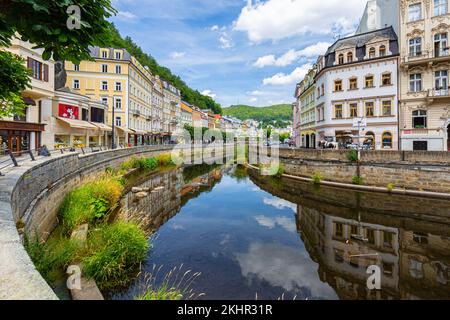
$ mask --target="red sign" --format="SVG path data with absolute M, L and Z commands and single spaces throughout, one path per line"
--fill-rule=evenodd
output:
M 79 108 L 77 107 L 63 104 L 59 104 L 59 117 L 70 119 L 74 119 L 77 120 L 79 115 Z
M 404 130 L 404 132 L 402 132 L 406 135 L 408 135 L 412 134 L 412 130 Z

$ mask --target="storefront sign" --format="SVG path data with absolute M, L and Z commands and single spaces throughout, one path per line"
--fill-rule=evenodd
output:
M 75 119 L 75 120 L 79 119 L 79 108 L 77 107 L 63 104 L 59 104 L 59 117 L 70 119 Z

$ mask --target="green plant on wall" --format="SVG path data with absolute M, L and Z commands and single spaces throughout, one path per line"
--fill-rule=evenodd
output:
M 348 152 L 347 157 L 349 161 L 353 162 L 357 162 L 359 160 L 358 157 L 358 151 L 354 150 L 352 150 Z
M 312 177 L 313 183 L 317 185 L 321 184 L 321 183 L 323 179 L 323 178 L 322 174 L 318 171 L 316 171 L 313 175 Z
M 363 185 L 364 183 L 364 181 L 362 177 L 358 176 L 354 176 L 352 179 L 352 183 L 356 185 Z

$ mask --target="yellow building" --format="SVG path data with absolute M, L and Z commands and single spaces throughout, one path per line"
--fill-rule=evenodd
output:
M 172 141 L 176 141 L 176 138 L 180 131 L 181 127 L 181 92 L 175 87 L 167 81 L 163 81 L 164 91 L 163 89 L 164 97 L 164 122 L 167 126 L 166 127 L 169 137 L 164 140 L 172 139 Z
M 152 107 L 154 82 L 151 73 L 124 49 L 91 47 L 91 53 L 92 61 L 83 61 L 78 65 L 66 61 L 67 79 L 67 86 L 73 91 L 89 97 L 108 106 L 107 123 L 115 126 L 115 145 L 140 145 L 150 142 L 150 136 L 153 132 L 152 123 Z M 111 143 L 111 135 L 107 142 Z

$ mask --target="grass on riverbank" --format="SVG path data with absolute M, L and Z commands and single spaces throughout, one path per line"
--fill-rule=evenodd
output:
M 87 182 L 80 187 L 68 193 L 65 198 L 59 210 L 60 216 L 64 230 L 68 234 L 77 227 L 85 223 L 94 224 L 107 218 L 108 214 L 116 207 L 124 190 L 124 186 L 119 177 L 111 174 L 106 173 L 97 177 L 93 180 Z
M 127 222 L 118 222 L 112 225 L 105 225 L 98 229 L 91 232 L 87 244 L 85 257 L 82 261 L 83 267 L 83 271 L 87 277 L 95 279 L 97 284 L 101 290 L 107 290 L 126 285 L 129 282 L 130 274 L 134 272 L 141 262 L 145 260 L 148 251 L 150 247 L 149 243 L 145 234 L 138 226 L 133 223 Z

